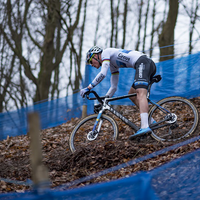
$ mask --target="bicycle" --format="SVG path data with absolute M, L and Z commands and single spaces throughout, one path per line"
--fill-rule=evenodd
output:
M 147 95 L 148 102 L 152 105 L 149 111 L 149 122 L 152 132 L 149 134 L 158 141 L 165 142 L 174 142 L 182 139 L 189 136 L 196 130 L 198 123 L 199 118 L 198 116 L 198 112 L 194 104 L 189 100 L 185 98 L 177 96 L 164 98 L 156 103 L 149 98 L 150 94 L 150 90 L 153 83 L 157 83 L 161 80 L 161 76 L 156 74 L 152 79 L 149 85 Z M 112 107 L 109 103 L 114 101 L 138 95 L 136 93 L 115 97 L 109 98 L 105 96 L 101 98 L 95 91 L 91 90 L 86 95 L 87 99 L 92 100 L 98 100 L 99 105 L 94 107 L 95 114 L 88 116 L 80 121 L 75 127 L 71 133 L 69 141 L 69 144 L 71 152 L 75 152 L 78 147 L 84 147 L 88 145 L 93 145 L 93 148 L 95 148 L 103 143 L 107 143 L 117 139 L 119 134 L 118 126 L 115 119 L 107 114 L 104 114 L 106 110 L 110 111 L 113 115 L 117 117 L 130 127 L 136 132 L 141 128 L 129 120 Z M 151 116 L 157 123 L 150 124 Z M 128 138 L 131 140 L 134 139 L 134 135 Z M 88 96 L 93 93 L 95 97 Z

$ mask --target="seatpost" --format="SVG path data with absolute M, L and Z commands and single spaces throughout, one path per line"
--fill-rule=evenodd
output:
M 147 97 L 148 99 L 150 95 L 150 91 L 152 84 L 150 83 L 147 90 Z

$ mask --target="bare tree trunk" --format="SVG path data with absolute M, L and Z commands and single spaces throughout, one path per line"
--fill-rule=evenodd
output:
M 58 13 L 60 10 L 60 1 L 49 0 L 48 3 L 48 13 L 46 25 L 45 30 L 45 34 L 44 41 L 42 49 L 43 57 L 42 55 L 41 66 L 41 70 L 38 77 L 39 86 L 36 94 L 37 94 L 35 101 L 37 101 L 41 99 L 48 99 L 49 89 L 51 85 L 51 78 L 53 70 L 54 70 L 53 59 L 55 56 L 55 49 L 54 45 L 55 31 L 57 27 L 57 23 L 60 21 Z
M 193 47 L 192 44 L 193 34 L 195 27 L 196 20 L 197 20 L 199 16 L 197 15 L 198 7 L 199 9 L 198 0 L 196 0 L 196 5 L 194 6 L 195 10 L 193 12 L 193 6 L 191 9 L 191 15 L 192 15 L 190 19 L 190 26 L 189 41 L 190 41 L 189 44 L 189 54 L 193 53 L 192 52 Z M 192 5 L 194 4 L 194 0 L 192 1 Z
M 192 46 L 193 35 L 195 28 L 196 21 L 197 21 L 199 17 L 197 13 L 199 9 L 199 5 L 200 7 L 198 0 L 196 0 L 196 4 L 195 5 L 195 0 L 192 0 L 191 6 L 191 10 L 189 11 L 188 5 L 187 7 L 186 5 L 182 3 L 183 6 L 186 12 L 190 19 L 189 35 L 189 45 L 188 43 L 189 50 L 189 54 L 191 54 L 192 53 L 193 45 Z
M 142 25 L 141 24 L 142 14 L 143 0 L 140 0 L 140 4 L 138 1 L 139 10 L 138 21 L 138 35 L 137 33 L 138 38 L 137 45 L 136 43 L 136 48 L 134 49 L 139 50 L 140 41 L 141 27 Z
M 118 47 L 118 21 L 120 13 L 119 9 L 120 7 L 120 0 L 117 1 L 117 5 L 114 5 L 115 1 L 111 0 L 110 1 L 111 17 L 111 32 L 110 43 L 110 47 Z
M 122 48 L 123 50 L 125 46 L 126 32 L 126 26 L 127 18 L 127 14 L 128 0 L 125 0 L 124 5 L 124 13 L 123 28 L 123 38 L 122 42 L 123 40 L 122 44 Z
M 70 80 L 68 86 L 68 87 L 71 86 L 73 90 L 73 93 L 77 93 L 80 87 L 80 81 L 82 80 L 81 69 L 81 62 L 82 54 L 83 42 L 84 34 L 86 19 L 86 18 L 87 0 L 85 0 L 84 9 L 84 15 L 83 22 L 81 28 L 81 34 L 80 36 L 79 49 L 77 53 L 76 49 L 73 44 L 72 37 L 70 41 L 71 46 L 70 55 L 70 74 L 69 78 Z M 75 57 L 74 62 L 75 67 L 74 68 L 75 79 L 74 84 L 73 84 L 71 80 L 72 78 L 72 74 L 73 70 L 71 66 L 73 66 L 73 57 Z
M 20 64 L 19 69 L 20 77 L 19 75 L 20 80 L 19 89 L 20 87 L 20 92 L 21 96 L 19 100 L 20 104 L 20 105 L 22 108 L 25 104 L 26 106 L 26 96 L 25 92 L 26 90 L 26 86 L 24 78 L 22 72 L 22 67 Z
M 113 45 L 114 30 L 114 22 L 115 24 L 114 19 L 114 10 L 113 6 L 114 8 L 113 4 L 113 0 L 110 0 L 110 4 L 111 14 L 111 32 L 110 43 L 110 47 L 114 46 Z
M 155 21 L 156 9 L 155 11 L 156 5 L 156 0 L 154 0 L 153 10 L 152 15 L 152 27 L 151 34 L 150 49 L 150 57 L 152 57 L 153 51 L 153 42 L 155 30 Z
M 14 64 L 16 57 L 14 54 L 12 57 L 11 63 L 9 67 L 10 68 L 4 66 L 2 62 L 0 67 L 1 69 L 1 76 L 0 81 L 1 79 L 0 88 L 0 112 L 7 110 L 6 94 L 9 94 L 10 98 L 13 98 L 14 100 L 13 88 L 15 87 L 12 82 L 12 78 L 14 69 Z M 2 56 L 1 61 L 4 59 Z M 1 51 L 3 56 L 3 54 L 4 52 Z
M 58 87 L 59 87 L 59 73 L 60 75 L 59 65 L 54 71 L 54 80 L 52 84 L 50 85 L 52 85 L 51 94 L 51 98 L 52 100 L 57 97 L 59 97 L 59 95 L 60 91 Z M 61 46 L 61 28 L 60 17 L 57 17 L 56 22 L 56 34 L 57 32 L 56 40 L 55 55 L 56 60 L 59 55 L 59 53 Z M 58 0 L 57 12 L 61 13 L 60 12 L 60 6 L 61 6 Z
M 96 45 L 97 41 L 97 37 L 99 29 L 99 24 L 101 16 L 100 12 L 98 12 L 98 14 L 96 24 L 95 34 L 94 41 L 94 45 Z M 98 5 L 98 10 L 100 10 L 100 5 Z
M 58 68 L 54 70 L 54 80 L 52 84 L 51 93 L 51 100 L 52 100 L 57 97 L 59 97 L 59 92 L 60 92 L 58 87 L 59 83 L 59 68 Z
M 143 50 L 142 50 L 144 53 L 145 49 L 146 38 L 147 32 L 146 34 L 147 30 L 147 26 L 148 16 L 149 10 L 150 0 L 148 0 L 147 6 L 147 10 L 145 16 L 144 32 L 143 43 Z
M 80 41 L 79 50 L 77 58 L 77 71 L 75 79 L 75 81 L 74 89 L 77 93 L 77 91 L 80 87 L 80 81 L 82 80 L 81 69 L 81 64 L 82 52 L 84 35 L 86 20 L 87 3 L 87 0 L 85 0 L 84 9 L 84 15 L 83 22 L 81 28 L 81 32 Z
M 177 19 L 179 5 L 179 1 L 177 0 L 169 0 L 169 10 L 167 20 L 164 24 L 161 34 L 159 36 L 160 57 L 160 61 L 162 61 L 174 58 L 174 31 Z M 171 46 L 163 48 L 164 46 L 168 46 L 169 45 Z M 168 57 L 165 57 L 166 56 Z
M 115 31 L 116 29 L 115 38 L 115 46 L 117 49 L 118 45 L 118 22 L 119 12 L 119 8 L 120 0 L 118 0 L 118 2 L 116 10 L 116 18 Z
M 13 9 L 14 5 L 12 5 L 10 0 L 5 3 L 5 8 L 7 8 L 7 15 L 6 17 L 8 21 L 6 29 L 4 28 L 2 22 L 0 25 L 0 31 L 2 32 L 3 36 L 10 48 L 19 60 L 21 66 L 23 66 L 24 73 L 28 79 L 32 81 L 36 88 L 35 95 L 33 99 L 34 102 L 46 99 L 48 98 L 50 92 L 50 88 L 52 85 L 52 98 L 55 92 L 59 95 L 58 87 L 59 75 L 59 66 L 62 60 L 63 55 L 66 49 L 73 37 L 74 31 L 77 27 L 79 22 L 82 4 L 82 0 L 79 0 L 77 4 L 78 6 L 77 11 L 74 22 L 69 24 L 62 16 L 60 9 L 61 5 L 61 1 L 50 0 L 46 1 L 42 0 L 38 2 L 44 7 L 47 12 L 44 12 L 43 18 L 41 20 L 43 23 L 44 27 L 40 32 L 42 38 L 43 36 L 43 44 L 35 36 L 35 32 L 32 32 L 32 28 L 29 28 L 28 20 L 29 9 L 32 9 L 31 4 L 33 0 L 26 1 L 23 3 L 20 1 L 11 2 L 18 8 L 17 15 L 18 19 L 12 20 L 16 18 L 15 10 Z M 22 40 L 24 32 L 27 32 L 29 43 L 30 39 L 33 45 L 40 51 L 41 58 L 40 59 L 40 63 L 38 76 L 35 76 L 32 70 L 33 67 L 29 60 L 28 56 L 24 57 L 24 53 L 22 49 Z M 61 22 L 65 26 L 67 30 L 67 34 L 65 34 L 65 38 L 60 38 L 60 31 L 65 28 L 60 28 Z M 52 73 L 56 70 L 55 73 L 55 84 L 52 84 L 51 81 Z M 70 7 L 71 1 L 67 1 L 65 7 Z M 65 42 L 64 43 L 61 48 L 60 44 L 61 40 Z M 21 5 L 23 5 L 25 9 L 21 9 Z M 7 34 L 8 29 L 11 34 Z M 67 12 L 70 19 L 70 13 Z

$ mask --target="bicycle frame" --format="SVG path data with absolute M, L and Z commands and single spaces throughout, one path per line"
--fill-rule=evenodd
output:
M 121 99 L 132 97 L 138 95 L 135 93 L 111 98 L 99 97 L 95 91 L 91 91 L 89 92 L 94 94 L 96 98 L 90 98 L 87 94 L 87 98 L 90 100 L 94 100 L 96 99 L 103 105 L 101 110 L 100 110 L 93 128 L 93 132 L 95 130 L 98 123 L 100 123 L 98 129 L 100 129 L 102 121 L 101 120 L 101 116 L 105 110 L 108 110 L 112 113 L 117 117 L 123 121 L 124 123 L 128 125 L 136 131 L 138 131 L 140 128 L 135 124 L 129 120 L 113 108 L 108 104 L 109 102 Z M 160 128 L 166 126 L 167 126 L 170 124 L 158 125 L 165 121 L 169 120 L 170 118 L 169 116 L 164 119 L 154 124 L 152 124 L 149 126 L 152 130 Z M 158 106 L 160 110 L 167 114 L 168 114 L 172 113 L 161 106 L 149 99 L 149 97 L 147 97 L 148 101 L 149 102 L 154 105 Z M 101 100 L 104 99 L 104 101 Z
M 97 119 L 105 110 L 109 110 L 112 113 L 117 117 L 123 121 L 124 123 L 128 125 L 136 131 L 139 130 L 139 127 L 125 117 L 109 105 L 108 102 L 117 100 L 126 98 L 138 95 L 135 92 L 134 94 L 126 95 L 118 97 L 110 98 L 105 98 L 105 100 L 103 104 L 102 110 L 100 111 L 98 116 Z

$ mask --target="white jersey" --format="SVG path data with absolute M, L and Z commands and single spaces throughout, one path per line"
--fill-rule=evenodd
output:
M 107 74 L 109 68 L 110 70 L 112 75 L 111 78 L 111 86 L 106 95 L 110 96 L 111 98 L 117 89 L 117 86 L 119 78 L 119 68 L 134 68 L 135 64 L 138 59 L 139 58 L 144 55 L 143 53 L 136 51 L 120 49 L 112 48 L 108 48 L 104 50 L 103 51 L 101 55 L 102 63 L 102 65 L 101 70 L 89 86 L 92 88 L 94 87 L 102 81 L 105 77 Z

